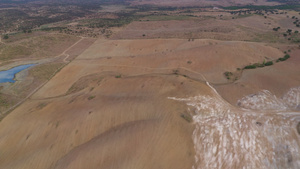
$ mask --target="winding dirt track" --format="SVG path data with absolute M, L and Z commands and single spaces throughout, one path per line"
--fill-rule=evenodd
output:
M 1 112 L 1 115 L 6 115 L 6 114 L 14 109 L 20 105 L 29 98 L 35 93 L 49 81 L 46 81 L 40 85 L 26 96 L 26 97 L 13 106 L 9 108 L 9 109 L 4 112 Z M 55 58 L 62 57 L 60 56 L 66 55 L 66 56 L 63 61 L 66 63 L 68 63 L 67 58 L 68 60 L 69 54 L 66 54 L 66 52 L 70 50 L 76 45 L 81 42 L 84 38 L 85 37 L 80 37 L 81 39 L 76 42 L 68 48 L 65 50 L 60 54 L 54 57 Z M 51 79 L 60 69 L 57 70 L 57 71 L 53 73 L 49 79 Z M 1 39 L 0 37 L 0 41 L 1 43 Z M 21 58 L 20 60 L 22 60 Z

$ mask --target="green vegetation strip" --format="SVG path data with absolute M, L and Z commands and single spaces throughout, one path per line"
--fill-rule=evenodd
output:
M 266 62 L 265 64 L 265 62 L 261 64 L 259 63 L 253 63 L 255 64 L 245 66 L 244 69 L 254 69 L 258 67 L 270 66 L 273 65 L 273 61 L 270 61 Z M 284 61 L 290 58 L 290 55 L 288 54 L 284 55 L 286 56 L 277 59 L 276 62 Z
M 273 61 L 268 61 L 268 62 L 260 64 L 261 63 L 257 63 L 250 65 L 245 66 L 244 69 L 254 69 L 258 67 L 270 66 L 273 65 Z
M 287 54 L 285 56 L 276 60 L 276 62 L 284 61 L 290 58 L 290 56 L 291 55 Z

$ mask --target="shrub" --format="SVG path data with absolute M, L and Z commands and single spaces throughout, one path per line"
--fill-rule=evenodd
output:
M 288 54 L 287 53 L 284 57 L 284 59 L 286 59 L 290 58 L 290 55 Z
M 121 75 L 116 75 L 115 78 L 121 78 Z
M 265 66 L 269 66 L 273 65 L 273 62 L 271 61 L 269 61 L 264 64 Z
M 287 54 L 283 57 L 276 60 L 278 61 L 275 62 L 284 61 L 290 58 L 290 56 L 291 55 Z
M 234 74 L 232 72 L 228 72 L 228 71 L 223 74 L 226 76 L 230 76 Z
M 254 69 L 258 66 L 254 65 L 247 65 L 249 66 L 245 66 L 244 69 Z
M 9 37 L 7 34 L 3 36 L 3 39 L 8 39 Z

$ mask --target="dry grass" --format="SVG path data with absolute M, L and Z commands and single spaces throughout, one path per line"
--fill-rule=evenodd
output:
M 7 41 L 5 44 L 1 44 L 0 49 L 0 59 L 3 61 L 7 61 L 15 59 L 24 59 L 26 58 L 37 59 L 53 57 L 61 53 L 65 49 L 69 46 L 70 46 L 80 38 L 68 35 L 56 34 L 45 34 L 47 35 L 35 36 L 32 37 L 28 36 L 29 37 L 16 38 L 15 39 L 11 41 Z M 14 35 L 17 36 L 19 35 Z
M 55 73 L 65 65 L 65 63 L 47 63 L 49 64 L 44 64 L 35 66 L 34 68 L 30 69 L 29 74 L 30 72 L 30 76 L 32 76 L 40 81 L 50 80 L 50 79 L 54 74 Z

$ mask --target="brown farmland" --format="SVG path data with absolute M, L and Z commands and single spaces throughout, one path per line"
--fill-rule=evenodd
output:
M 252 168 L 287 168 L 296 169 L 300 167 L 300 128 L 300 68 L 299 29 L 290 17 L 299 14 L 293 10 L 261 13 L 234 14 L 227 10 L 203 9 L 180 9 L 173 11 L 147 11 L 146 15 L 121 26 L 102 28 L 110 34 L 96 38 L 69 35 L 65 36 L 63 31 L 39 36 L 36 32 L 25 38 L 23 34 L 12 35 L 11 39 L 3 41 L 2 45 L 9 46 L 35 43 L 30 55 L 20 54 L 18 58 L 10 58 L 1 61 L 3 70 L 22 64 L 37 62 L 37 66 L 16 75 L 16 83 L 2 85 L 0 99 L 19 98 L 20 102 L 5 114 L 1 114 L 0 131 L 0 168 L 9 169 L 98 169 L 175 169 Z M 189 6 L 201 2 L 213 5 L 219 1 L 199 1 L 189 0 L 184 4 L 177 1 L 171 5 Z M 102 9 L 110 15 L 120 10 L 129 10 L 123 6 L 109 6 Z M 153 4 L 166 5 L 171 1 L 132 1 L 132 4 Z M 75 20 L 69 23 L 54 23 L 59 25 L 67 24 L 69 29 L 82 29 L 77 24 L 83 20 Z M 226 6 L 239 3 L 236 1 L 220 1 Z M 258 0 L 257 4 L 264 5 L 277 3 Z M 53 37 L 40 43 L 37 37 Z M 46 53 L 45 57 L 37 57 L 39 51 Z M 254 1 L 239 1 L 245 5 Z M 67 37 L 65 41 L 58 40 L 63 36 Z M 55 41 L 53 48 L 48 48 Z M 99 30 L 95 28 L 94 33 Z

